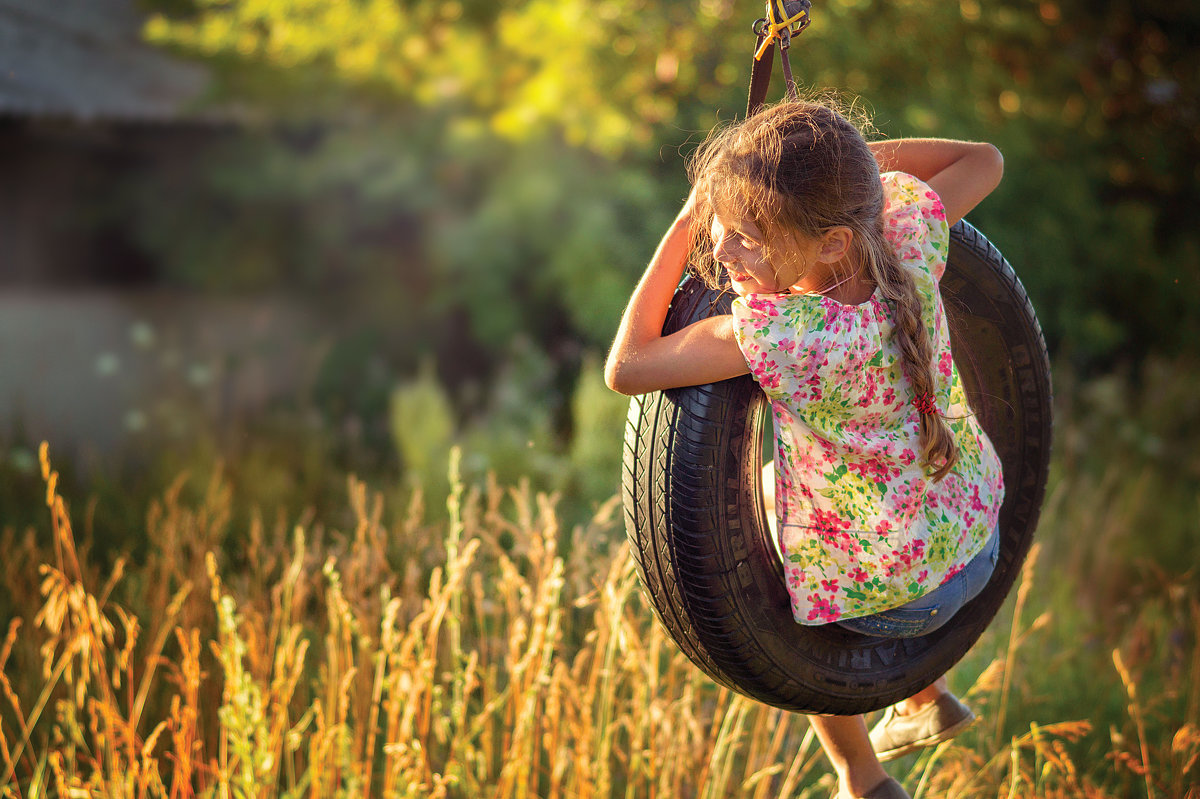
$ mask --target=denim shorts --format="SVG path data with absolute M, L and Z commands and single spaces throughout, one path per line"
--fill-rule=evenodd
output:
M 861 634 L 889 638 L 906 638 L 917 637 L 931 633 L 945 624 L 968 602 L 980 593 L 987 585 L 997 563 L 1000 534 L 997 528 L 983 549 L 951 579 L 932 591 L 906 604 L 871 615 L 837 621 L 837 625 Z

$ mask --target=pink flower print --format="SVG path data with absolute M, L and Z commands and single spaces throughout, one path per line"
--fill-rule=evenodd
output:
M 818 510 L 814 512 L 813 525 L 819 529 L 834 531 L 837 530 L 845 530 L 850 528 L 851 521 L 840 518 L 834 511 Z
M 952 356 L 949 350 L 942 353 L 942 354 L 939 360 L 938 370 L 944 376 L 948 377 L 951 375 L 952 367 Z
M 784 338 L 779 341 L 777 345 L 777 349 L 790 355 L 794 355 L 795 345 L 796 345 L 795 341 L 789 338 Z
M 830 580 L 823 580 L 821 582 L 822 589 L 827 592 L 832 593 L 836 593 L 838 589 L 838 579 Z
M 929 574 L 928 569 L 922 569 L 918 574 L 916 580 L 919 584 L 923 584 L 927 579 Z
M 859 407 L 868 408 L 875 402 L 876 386 L 874 381 L 868 380 L 865 389 L 855 404 Z
M 868 573 L 861 567 L 855 567 L 848 575 L 853 581 L 860 583 L 866 582 L 869 577 Z
M 906 447 L 900 454 L 899 459 L 902 464 L 906 466 L 910 465 L 914 462 L 916 457 L 914 451 Z
M 916 539 L 911 545 L 913 555 L 915 559 L 921 559 L 924 557 L 926 546 L 926 541 L 921 539 Z
M 983 512 L 985 509 L 980 497 L 979 485 L 974 485 L 970 502 L 970 509 L 977 512 Z
M 932 191 L 925 192 L 925 198 L 933 201 L 929 212 L 932 217 L 939 220 L 945 220 L 946 218 L 944 207 L 937 194 Z
M 757 380 L 764 389 L 777 389 L 780 385 L 780 378 L 778 371 L 773 370 L 763 373 L 756 373 Z
M 892 475 L 892 470 L 884 460 L 880 459 L 872 459 L 867 463 L 868 475 L 878 484 L 885 484 Z
M 908 522 L 915 516 L 917 509 L 917 498 L 911 493 L 907 493 L 897 499 L 895 506 L 896 513 L 902 519 Z
M 817 532 L 823 543 L 832 549 L 851 555 L 856 554 L 854 550 L 857 542 L 847 533 L 843 531 L 829 530 L 821 530 Z
M 769 359 L 764 352 L 758 351 L 753 358 L 748 361 L 749 368 L 756 380 L 762 383 L 764 379 L 769 375 L 776 375 L 776 380 L 778 380 L 777 373 L 779 367 L 775 361 Z
M 778 316 L 778 310 L 774 304 L 766 299 L 755 296 L 750 298 L 746 301 L 747 307 L 753 310 L 761 312 L 770 317 Z
M 886 536 L 888 532 L 890 532 L 892 528 L 891 521 L 887 519 L 883 519 L 875 526 L 874 531 L 882 536 Z
M 894 404 L 896 396 L 894 388 L 888 387 L 883 393 L 881 400 L 884 405 L 890 405 Z
M 808 602 L 813 606 L 810 610 L 808 616 L 809 621 L 820 619 L 825 622 L 829 622 L 837 620 L 840 616 L 840 609 L 836 604 L 820 596 L 819 594 L 813 593 L 807 597 Z

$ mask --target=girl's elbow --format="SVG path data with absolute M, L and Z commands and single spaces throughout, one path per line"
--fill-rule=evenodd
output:
M 608 388 L 618 393 L 628 396 L 632 396 L 639 393 L 631 380 L 627 366 L 620 360 L 610 356 L 605 365 L 604 376 L 605 382 Z
M 996 146 L 989 143 L 981 143 L 982 158 L 988 175 L 991 180 L 992 188 L 998 186 L 1004 174 L 1004 158 L 1002 153 Z

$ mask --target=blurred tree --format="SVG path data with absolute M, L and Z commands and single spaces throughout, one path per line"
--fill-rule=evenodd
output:
M 423 107 L 458 107 L 455 126 L 482 124 L 504 136 L 522 140 L 554 129 L 571 142 L 612 156 L 632 146 L 649 147 L 655 142 L 655 126 L 676 117 L 678 100 L 697 80 L 689 55 L 710 49 L 735 8 L 731 0 L 711 0 L 700 4 L 638 0 L 532 0 L 408 2 L 393 0 L 295 0 L 291 2 L 261 2 L 257 0 L 194 0 L 189 13 L 180 13 L 176 0 L 152 17 L 145 28 L 148 39 L 237 64 L 248 60 L 291 75 L 288 102 L 293 105 L 313 100 L 312 87 L 327 79 L 380 91 Z M 225 77 L 240 93 L 279 108 L 278 86 L 232 68 Z
M 628 289 L 684 190 L 678 150 L 742 108 L 756 2 L 645 0 L 453 0 L 437 3 L 420 0 L 146 0 L 160 10 L 146 26 L 149 39 L 207 57 L 221 71 L 226 96 L 266 121 L 256 155 L 229 159 L 208 178 L 208 189 L 173 210 L 144 203 L 146 238 L 178 262 L 184 280 L 267 283 L 286 278 L 324 287 L 337 277 L 368 288 L 355 299 L 365 310 L 404 307 L 409 341 L 497 354 L 522 331 L 556 351 L 572 340 L 603 347 Z M 1200 238 L 1191 221 L 1200 183 L 1199 7 L 1179 1 L 1020 0 L 1012 3 L 828 0 L 815 4 L 813 24 L 791 51 L 797 74 L 809 86 L 835 86 L 869 99 L 881 134 L 957 136 L 995 141 L 1007 155 L 1007 178 L 1000 189 L 972 217 L 1013 261 L 1033 295 L 1052 343 L 1086 367 L 1194 345 L 1200 321 Z M 252 216 L 212 210 L 230 198 L 262 213 Z M 242 264 L 213 272 L 213 263 Z

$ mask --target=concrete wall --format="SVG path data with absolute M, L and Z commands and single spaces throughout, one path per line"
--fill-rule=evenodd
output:
M 226 421 L 250 414 L 309 385 L 319 357 L 320 330 L 300 306 L 281 300 L 220 300 L 155 291 L 44 291 L 11 289 L 0 293 L 0 439 L 18 434 L 32 444 L 47 439 L 56 452 L 107 451 L 149 434 L 172 434 L 199 420 Z

